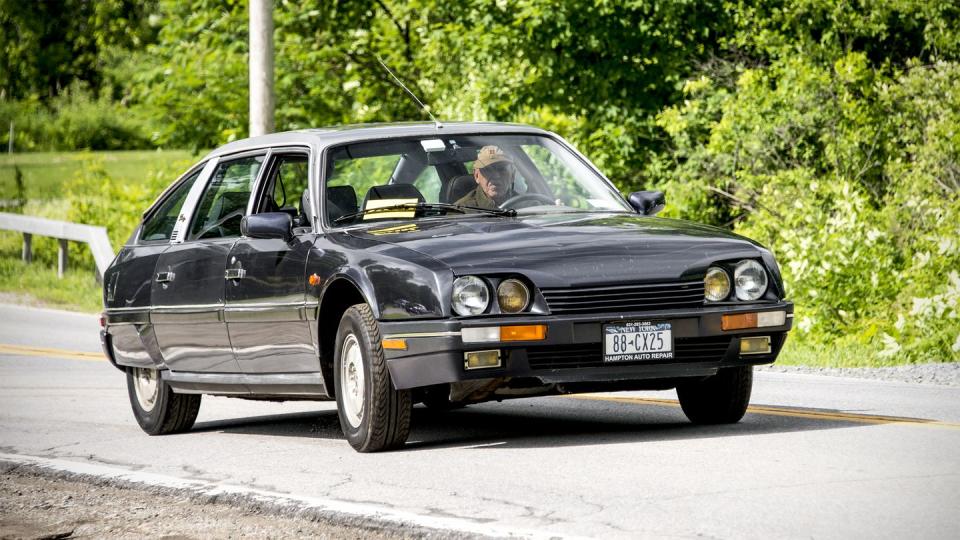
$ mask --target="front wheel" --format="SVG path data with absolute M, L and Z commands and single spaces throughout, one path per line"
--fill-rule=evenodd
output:
M 685 383 L 677 386 L 677 392 L 682 410 L 691 422 L 699 424 L 719 424 L 736 423 L 744 416 L 749 403 L 752 387 L 752 366 L 735 367 L 718 369 L 717 374 L 695 382 Z
M 202 396 L 198 394 L 175 394 L 167 383 L 161 379 L 159 370 L 143 368 L 127 368 L 127 381 L 128 393 L 134 415 L 141 428 L 150 435 L 162 435 L 187 431 L 192 427 L 197 417 Z
M 346 309 L 338 329 L 334 354 L 334 379 L 339 418 L 342 429 L 348 441 L 354 449 L 360 452 L 373 452 L 401 447 L 408 438 L 412 405 L 410 392 L 406 390 L 396 390 L 391 381 L 382 349 L 379 327 L 370 307 L 365 304 L 358 304 Z

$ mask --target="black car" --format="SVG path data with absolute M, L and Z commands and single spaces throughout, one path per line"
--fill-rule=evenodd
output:
M 488 123 L 412 123 L 295 131 L 233 142 L 215 150 L 176 180 L 152 205 L 105 275 L 103 347 L 112 364 L 125 372 L 135 418 L 148 434 L 187 431 L 195 421 L 202 394 L 273 400 L 336 400 L 343 432 L 358 452 L 400 447 L 407 437 L 414 403 L 441 408 L 508 398 L 584 392 L 676 388 L 684 413 L 695 423 L 737 423 L 749 404 L 753 365 L 774 362 L 792 325 L 792 313 L 774 257 L 763 246 L 727 231 L 690 222 L 654 217 L 665 203 L 661 192 L 635 192 L 625 200 L 595 166 L 556 134 L 523 125 Z

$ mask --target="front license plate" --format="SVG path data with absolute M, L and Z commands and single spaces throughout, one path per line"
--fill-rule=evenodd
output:
M 615 323 L 604 325 L 604 362 L 619 362 L 653 360 L 668 360 L 674 358 L 672 329 L 670 322 L 635 321 L 635 322 Z

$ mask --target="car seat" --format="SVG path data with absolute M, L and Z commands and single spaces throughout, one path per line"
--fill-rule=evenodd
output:
M 475 178 L 471 175 L 463 175 L 452 178 L 446 185 L 444 201 L 448 203 L 454 203 L 476 189 L 477 185 Z
M 345 186 L 326 186 L 327 204 L 327 214 L 331 222 L 343 216 L 354 213 L 358 211 L 356 192 L 352 186 L 347 185 Z M 307 200 L 306 204 L 309 204 Z

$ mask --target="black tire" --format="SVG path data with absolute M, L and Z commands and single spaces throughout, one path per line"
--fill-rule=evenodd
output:
M 142 429 L 150 435 L 162 435 L 183 432 L 188 430 L 193 426 L 199 411 L 202 395 L 196 394 L 182 394 L 174 393 L 168 384 L 160 378 L 159 370 L 149 370 L 137 368 L 127 368 L 127 384 L 129 397 L 135 418 Z M 149 395 L 144 392 L 142 384 L 138 390 L 137 377 L 147 377 L 148 372 L 156 380 L 155 392 Z M 148 401 L 152 398 L 152 405 L 145 406 L 142 401 Z
M 697 424 L 722 424 L 735 423 L 742 419 L 748 407 L 752 388 L 752 366 L 737 367 L 720 369 L 717 374 L 702 380 L 678 385 L 677 393 L 683 411 L 690 421 Z
M 389 374 L 383 352 L 379 327 L 370 307 L 365 304 L 357 304 L 347 309 L 342 318 L 337 332 L 334 356 L 334 379 L 339 418 L 342 429 L 350 445 L 359 452 L 374 452 L 402 447 L 409 434 L 412 404 L 410 390 L 395 390 Z M 350 398 L 344 394 L 352 389 L 357 391 Z M 361 366 L 362 372 L 356 373 Z

